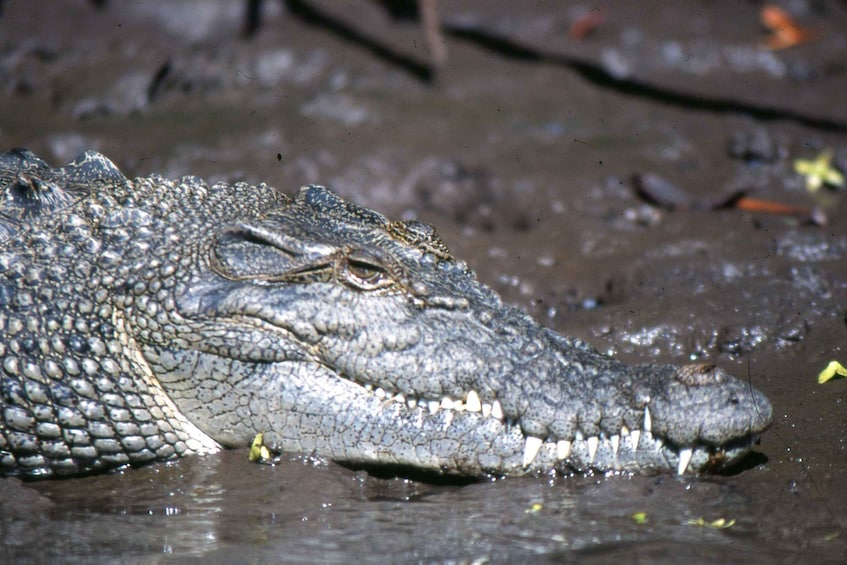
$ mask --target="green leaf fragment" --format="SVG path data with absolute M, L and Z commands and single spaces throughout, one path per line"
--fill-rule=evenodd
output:
M 248 460 L 253 463 L 265 464 L 269 464 L 273 465 L 276 461 L 274 455 L 268 447 L 264 444 L 263 433 L 260 432 L 256 434 L 252 442 L 248 455 Z
M 732 527 L 736 522 L 735 518 L 728 520 L 724 518 L 719 518 L 712 521 L 706 521 L 703 517 L 699 517 L 696 519 L 692 519 L 687 521 L 688 526 L 689 525 L 700 527 L 706 527 L 714 529 L 724 529 Z
M 844 185 L 845 181 L 844 175 L 832 164 L 832 153 L 826 150 L 817 157 L 813 159 L 796 159 L 793 164 L 795 172 L 805 177 L 806 183 L 806 188 L 811 192 L 815 192 L 825 185 L 836 187 L 840 187 Z
M 634 512 L 631 517 L 635 524 L 640 525 L 647 523 L 647 512 Z

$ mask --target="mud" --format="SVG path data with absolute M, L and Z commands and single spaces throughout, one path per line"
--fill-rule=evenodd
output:
M 764 50 L 758 2 L 702 3 L 696 1 L 582 4 L 450 1 L 440 8 L 450 60 L 436 75 L 430 70 L 422 32 L 414 21 L 393 18 L 376 3 L 317 1 L 264 2 L 261 30 L 247 41 L 241 3 L 203 0 L 94 3 L 76 0 L 59 5 L 6 0 L 0 18 L 0 146 L 26 146 L 58 165 L 90 147 L 106 153 L 128 174 L 198 175 L 209 180 L 265 181 L 291 193 L 306 182 L 329 184 L 346 197 L 391 215 L 432 221 L 455 254 L 467 260 L 483 280 L 545 323 L 631 362 L 710 360 L 743 377 L 772 398 L 776 421 L 753 455 L 731 474 L 714 477 L 539 477 L 450 486 L 375 476 L 303 457 L 289 457 L 276 467 L 251 465 L 244 450 L 76 480 L 33 483 L 0 480 L 0 555 L 6 561 L 263 561 L 502 562 L 520 559 L 640 562 L 658 560 L 840 563 L 847 554 L 847 379 L 818 386 L 815 376 L 833 359 L 846 363 L 847 263 L 846 193 L 829 187 L 810 193 L 792 163 L 830 150 L 841 171 L 847 169 L 847 116 L 844 104 L 847 9 L 842 1 L 786 2 L 799 22 L 815 30 L 814 41 L 781 51 Z M 820 211 L 828 222 L 728 208 L 661 206 L 642 198 L 632 176 L 655 174 L 693 201 L 715 202 L 735 192 Z M 567 38 L 572 21 L 595 8 L 604 9 L 604 23 L 579 42 Z M 692 525 L 697 518 L 735 520 L 724 529 Z

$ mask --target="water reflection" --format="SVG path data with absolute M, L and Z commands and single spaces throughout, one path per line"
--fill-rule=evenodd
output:
M 36 483 L 0 479 L 0 561 L 53 559 L 111 561 L 199 558 L 221 561 L 280 561 L 365 562 L 511 560 L 543 555 L 599 561 L 606 559 L 638 561 L 639 557 L 706 556 L 720 560 L 740 557 L 773 558 L 782 550 L 779 540 L 764 542 L 762 536 L 778 528 L 760 529 L 761 517 L 779 518 L 763 510 L 767 491 L 753 480 L 741 484 L 739 477 L 707 479 L 661 477 L 577 477 L 565 479 L 526 478 L 457 485 L 435 485 L 398 479 L 380 479 L 331 464 L 302 459 L 287 460 L 275 467 L 247 463 L 245 451 L 238 451 L 97 477 Z M 701 515 L 710 520 L 721 517 L 738 520 L 731 529 L 722 530 L 692 527 L 688 521 Z M 635 512 L 644 513 L 645 521 L 634 520 Z

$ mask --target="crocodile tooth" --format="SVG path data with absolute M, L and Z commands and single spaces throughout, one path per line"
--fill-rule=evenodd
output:
M 406 402 L 406 400 L 405 395 L 401 393 L 396 393 L 398 394 L 391 395 L 391 394 L 387 395 L 387 399 L 397 401 L 395 402 L 401 403 L 401 404 Z
M 443 411 L 444 417 L 444 424 L 443 429 L 447 429 L 452 422 L 453 418 L 453 412 L 451 411 L 445 411 L 444 413 Z
M 464 403 L 460 400 L 455 400 L 453 403 L 453 410 L 458 411 L 456 412 L 461 412 L 465 411 L 466 407 Z
M 378 387 L 374 390 L 374 394 L 379 398 L 382 399 L 386 398 L 386 393 L 384 389 L 380 387 Z
M 611 448 L 615 456 L 616 455 L 617 455 L 619 448 L 620 440 L 620 436 L 618 435 L 612 435 L 610 438 Z
M 567 440 L 559 440 L 557 443 L 557 457 L 559 460 L 563 460 L 567 458 L 570 454 L 572 443 Z
M 527 436 L 525 444 L 525 450 L 523 460 L 523 466 L 528 467 L 535 459 L 543 443 L 543 439 L 533 436 Z
M 365 390 L 370 392 L 374 390 L 374 385 L 369 383 L 367 383 L 363 385 L 363 387 Z
M 492 405 L 489 403 L 482 403 L 481 409 L 484 417 L 489 417 L 487 416 L 491 415 L 492 409 Z
M 475 391 L 471 390 L 468 394 L 466 400 L 466 410 L 472 412 L 481 412 L 481 404 L 479 396 Z
M 652 432 L 652 419 L 650 414 L 649 407 L 645 407 L 644 416 L 644 423 L 643 427 L 644 431 L 648 432 Z
M 495 400 L 492 406 L 491 412 L 491 416 L 497 419 L 502 420 L 504 416 L 501 405 L 499 400 Z
M 629 429 L 626 425 L 622 425 L 620 430 L 620 434 L 621 436 L 625 436 L 630 434 L 630 430 Z
M 578 430 L 575 433 L 575 441 L 579 442 L 584 441 L 584 436 L 582 432 Z
M 431 400 L 429 401 L 428 402 L 428 408 L 431 414 L 435 414 L 440 410 L 441 406 L 440 402 L 436 400 Z
M 678 475 L 682 475 L 686 470 L 692 458 L 693 454 L 693 448 L 683 448 L 679 452 Z
M 406 400 L 407 407 L 410 409 L 413 409 L 417 407 L 417 400 L 413 398 L 410 398 Z
M 639 442 L 641 432 L 637 429 L 631 431 L 630 436 L 632 450 L 635 451 L 637 450 Z
M 445 396 L 441 400 L 440 405 L 442 409 L 448 410 L 452 410 L 454 405 L 453 400 Z
M 588 449 L 589 455 L 589 460 L 592 461 L 594 460 L 598 447 L 599 443 L 599 438 L 596 436 L 590 436 L 587 440 Z

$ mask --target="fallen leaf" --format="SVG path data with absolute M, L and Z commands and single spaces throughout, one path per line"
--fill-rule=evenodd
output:
M 819 373 L 818 378 L 818 384 L 823 384 L 835 378 L 842 378 L 847 377 L 847 369 L 837 361 L 832 360 L 824 370 Z
M 818 31 L 812 28 L 799 26 L 788 12 L 776 6 L 768 4 L 761 9 L 760 16 L 761 22 L 771 33 L 765 43 L 766 48 L 772 50 L 785 49 L 815 39 L 819 35 Z
M 836 187 L 843 187 L 845 182 L 844 176 L 832 163 L 832 153 L 829 151 L 824 151 L 813 159 L 796 159 L 793 164 L 795 172 L 805 177 L 806 187 L 810 192 L 815 192 L 825 185 Z
M 706 521 L 703 517 L 699 517 L 696 519 L 688 520 L 687 523 L 694 526 L 701 527 L 706 527 L 714 529 L 724 529 L 732 527 L 736 522 L 735 518 L 728 520 L 724 518 L 719 518 L 712 521 Z
M 826 225 L 828 221 L 826 214 L 819 207 L 811 208 L 800 206 L 796 206 L 775 201 L 755 198 L 745 196 L 741 196 L 732 203 L 732 207 L 741 210 L 752 212 L 759 212 L 795 216 L 815 225 Z
M 588 12 L 577 17 L 571 24 L 568 31 L 568 36 L 571 41 L 581 41 L 604 23 L 606 18 L 606 11 L 602 8 L 593 8 Z
M 738 190 L 708 199 L 694 197 L 678 186 L 655 174 L 645 173 L 633 175 L 632 182 L 637 195 L 650 204 L 669 210 L 705 210 L 736 209 L 753 212 L 787 215 L 795 216 L 814 225 L 826 225 L 828 220 L 824 212 L 818 207 L 811 208 L 747 196 L 747 189 Z
M 248 453 L 248 460 L 253 463 L 266 464 L 274 465 L 277 461 L 274 455 L 268 447 L 264 443 L 263 433 L 259 432 L 255 436 Z

